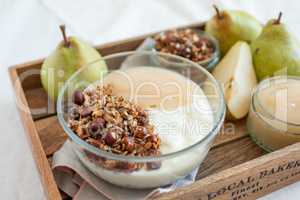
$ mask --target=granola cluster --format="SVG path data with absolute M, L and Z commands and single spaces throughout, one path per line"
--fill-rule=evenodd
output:
M 126 100 L 121 96 L 112 95 L 112 88 L 110 85 L 104 86 L 99 86 L 99 85 L 92 89 L 87 89 L 82 92 L 76 90 L 73 95 L 73 104 L 69 114 L 69 127 L 82 139 L 88 143 L 100 149 L 117 154 L 136 156 L 154 156 L 160 154 L 160 139 L 154 131 L 154 127 L 149 122 L 149 117 L 147 112 L 140 107 Z M 143 165 L 104 159 L 104 158 L 96 159 L 104 168 L 113 169 L 121 169 L 136 170 L 142 168 Z M 148 169 L 153 169 L 153 164 L 155 168 L 159 168 L 159 165 L 150 162 L 146 167 Z M 95 161 L 95 155 L 87 154 L 87 155 Z
M 209 39 L 204 37 L 200 37 L 196 32 L 191 29 L 184 29 L 180 30 L 175 30 L 169 31 L 156 35 L 154 39 L 155 39 L 156 43 L 155 48 L 156 50 L 161 52 L 168 53 L 184 57 L 193 61 L 198 62 L 209 59 L 212 55 L 214 51 L 214 47 L 212 43 Z

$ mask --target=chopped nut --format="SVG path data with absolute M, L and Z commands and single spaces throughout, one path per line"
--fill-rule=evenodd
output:
M 150 149 L 152 147 L 152 143 L 151 142 L 147 142 L 144 146 L 146 149 Z
M 134 136 L 138 138 L 142 138 L 141 139 L 145 137 L 147 133 L 147 129 L 145 127 L 141 126 L 137 126 L 134 131 Z
M 125 137 L 124 137 L 123 141 L 124 139 L 125 148 L 128 152 L 132 152 L 134 149 L 134 139 L 133 138 Z
M 93 111 L 92 115 L 94 118 L 101 117 L 103 116 L 104 112 L 103 110 L 97 110 Z
M 89 135 L 86 130 L 87 129 L 85 129 L 82 127 L 77 127 L 76 131 L 78 135 L 80 138 L 84 139 L 89 137 Z
M 196 32 L 191 29 L 183 29 L 181 30 L 176 30 L 168 31 L 158 35 L 154 38 L 156 41 L 155 49 L 161 52 L 175 54 L 189 59 L 195 62 L 199 62 L 210 58 L 214 52 L 214 48 L 212 43 L 209 39 L 204 37 L 200 37 Z
M 96 147 L 100 147 L 101 146 L 101 142 L 98 140 L 91 138 L 89 138 L 85 141 L 92 145 Z
M 105 121 L 109 122 L 110 123 L 115 123 L 115 120 L 113 116 L 107 113 L 105 113 L 104 116 Z

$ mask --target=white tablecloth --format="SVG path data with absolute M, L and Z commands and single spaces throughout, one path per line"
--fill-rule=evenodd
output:
M 0 128 L 0 189 L 1 199 L 22 199 L 26 200 L 45 199 L 36 168 L 15 106 L 13 93 L 6 68 L 11 65 L 46 56 L 54 49 L 61 37 L 58 27 L 62 22 L 67 25 L 67 32 L 78 36 L 95 44 L 99 44 L 163 29 L 208 19 L 213 12 L 210 4 L 215 3 L 220 7 L 246 10 L 254 15 L 263 22 L 272 17 L 277 16 L 279 10 L 283 12 L 283 22 L 288 23 L 293 32 L 300 35 L 299 13 L 300 3 L 295 0 L 266 0 L 236 1 L 186 0 L 78 0 L 39 0 L 29 0 L 25 1 L 17 0 L 0 0 Z M 296 183 L 261 199 L 287 200 L 298 200 L 300 195 L 300 183 Z

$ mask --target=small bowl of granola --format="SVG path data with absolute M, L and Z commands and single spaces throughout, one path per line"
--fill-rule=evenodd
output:
M 197 63 L 209 71 L 212 71 L 213 69 L 219 61 L 220 57 L 219 43 L 213 36 L 206 33 L 198 29 L 192 29 L 188 28 L 186 29 L 172 30 L 159 33 L 154 37 L 155 43 L 153 50 L 158 52 L 171 54 L 183 57 Z M 177 67 L 184 67 L 184 64 L 177 63 L 172 60 L 166 60 L 159 58 L 158 60 L 165 65 L 169 65 Z
M 225 109 L 223 94 L 220 86 L 210 73 L 195 63 L 178 56 L 148 51 L 149 52 L 127 52 L 111 55 L 81 68 L 70 78 L 62 88 L 57 101 L 57 112 L 58 120 L 68 136 L 74 151 L 82 164 L 97 176 L 115 185 L 131 188 L 151 188 L 163 186 L 170 184 L 177 180 L 185 177 L 199 166 L 207 154 L 214 139 L 219 131 L 224 119 Z M 110 71 L 99 80 L 90 81 L 86 79 L 87 70 L 96 62 L 105 62 Z M 170 68 L 154 63 L 150 60 L 154 55 L 167 59 L 171 58 L 175 61 L 185 63 L 185 68 Z

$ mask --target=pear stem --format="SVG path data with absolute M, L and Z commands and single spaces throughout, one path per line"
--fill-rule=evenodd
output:
M 217 14 L 217 17 L 220 19 L 222 19 L 222 16 L 218 8 L 214 3 L 213 6 Z
M 278 16 L 278 17 L 274 23 L 275 24 L 280 24 L 280 23 L 282 16 L 282 12 L 280 12 Z
M 70 43 L 66 35 L 65 26 L 66 25 L 61 25 L 59 26 L 63 37 L 64 42 L 64 46 L 67 47 L 71 46 L 70 45 Z

